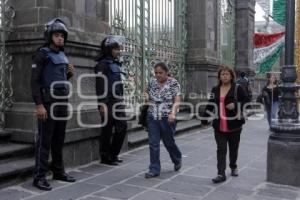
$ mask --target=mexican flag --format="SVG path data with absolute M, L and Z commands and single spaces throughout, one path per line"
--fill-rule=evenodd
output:
M 273 20 L 280 24 L 280 25 L 285 26 L 285 14 L 286 4 L 286 0 L 273 0 L 273 4 L 272 15 Z
M 262 74 L 267 72 L 271 70 L 273 65 L 274 65 L 279 58 L 283 47 L 284 45 L 284 32 L 278 32 L 280 33 L 269 34 L 255 33 L 253 40 L 254 44 L 254 65 L 255 65 L 258 72 Z

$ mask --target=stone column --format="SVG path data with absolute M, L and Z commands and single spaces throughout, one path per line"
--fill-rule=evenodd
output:
M 98 144 L 97 139 L 100 133 L 98 128 L 90 128 L 80 127 L 77 122 L 78 104 L 87 100 L 79 98 L 77 91 L 77 81 L 79 75 L 88 73 L 93 74 L 93 67 L 96 63 L 94 61 L 98 54 L 100 42 L 109 31 L 108 20 L 108 0 L 37 0 L 10 0 L 9 2 L 16 12 L 14 23 L 14 30 L 7 44 L 8 49 L 13 56 L 13 75 L 14 105 L 6 114 L 7 123 L 5 128 L 13 132 L 12 139 L 16 141 L 27 142 L 34 142 L 37 131 L 36 117 L 34 112 L 36 108 L 32 102 L 30 86 L 31 68 L 32 57 L 38 48 L 44 44 L 43 34 L 44 30 L 44 24 L 55 17 L 63 17 L 67 23 L 70 31 L 65 51 L 71 63 L 75 65 L 75 73 L 72 80 L 73 88 L 73 95 L 70 101 L 74 110 L 72 119 L 68 121 L 67 133 L 65 141 L 68 144 L 65 152 L 65 156 L 67 165 L 75 165 L 90 162 L 98 157 Z M 95 106 L 85 106 L 80 115 L 84 123 L 96 124 L 99 119 L 97 110 Z M 94 78 L 85 78 L 81 86 L 83 92 L 87 95 L 95 94 Z M 95 103 L 96 100 L 89 100 Z
M 236 49 L 235 53 L 235 63 L 236 71 L 238 72 L 242 71 L 246 72 L 250 75 L 254 76 L 253 53 L 253 44 L 254 26 L 255 22 L 254 18 L 255 12 L 255 0 L 235 0 L 236 4 L 235 31 L 236 44 L 235 42 Z
M 217 47 L 218 35 L 217 31 L 218 29 L 218 11 L 217 0 L 187 0 L 188 5 L 187 14 L 187 41 L 188 45 L 186 61 L 186 89 L 187 99 L 192 102 L 199 102 L 203 93 L 210 90 L 212 86 L 216 84 L 216 74 L 217 66 L 219 62 L 218 55 L 218 45 Z

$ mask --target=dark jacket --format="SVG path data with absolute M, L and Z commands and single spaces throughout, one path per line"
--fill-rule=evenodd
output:
M 228 129 L 231 130 L 238 129 L 236 128 L 241 128 L 245 121 L 244 117 L 242 116 L 244 104 L 250 101 L 247 94 L 245 92 L 240 85 L 233 84 L 227 94 L 225 98 L 225 106 L 230 103 L 234 103 L 235 105 L 235 109 L 233 110 L 228 110 L 227 107 L 225 111 L 226 113 L 226 117 L 231 117 L 236 119 L 227 120 Z M 220 126 L 220 86 L 216 86 L 212 88 L 211 92 L 211 96 L 209 100 L 210 104 L 208 105 L 206 107 L 204 112 L 202 116 L 204 117 L 208 117 L 211 115 L 206 111 L 208 111 L 215 114 L 212 125 L 214 129 L 219 130 Z M 235 86 L 237 86 L 236 99 L 234 94 L 235 92 Z M 208 122 L 207 120 L 201 120 L 204 124 Z M 242 115 L 238 115 L 238 109 L 241 114 Z M 217 110 L 217 115 L 216 112 L 215 107 Z M 210 105 L 211 104 L 213 104 L 215 105 Z
M 267 88 L 267 86 L 265 86 L 262 90 L 261 94 L 263 99 L 263 103 L 264 103 L 266 108 L 269 109 L 271 109 L 272 102 L 277 102 L 279 101 L 280 91 L 279 87 L 278 86 L 273 88 L 274 89 Z
M 95 73 L 98 74 L 98 73 L 102 74 L 102 77 L 96 77 L 96 93 L 98 97 L 98 102 L 107 104 L 108 103 L 121 101 L 123 96 L 123 90 L 124 90 L 122 82 L 121 77 L 122 72 L 120 68 L 122 64 L 109 58 L 103 58 L 105 59 L 101 59 L 95 67 Z M 106 77 L 107 81 L 108 82 L 105 82 L 104 77 Z

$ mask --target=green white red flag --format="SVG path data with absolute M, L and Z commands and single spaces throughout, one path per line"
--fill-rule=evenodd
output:
M 267 34 L 256 33 L 253 39 L 254 45 L 254 64 L 258 73 L 265 73 L 271 70 L 273 65 L 274 65 L 279 58 L 280 56 L 281 51 L 284 45 L 284 32 L 279 32 L 281 33 Z

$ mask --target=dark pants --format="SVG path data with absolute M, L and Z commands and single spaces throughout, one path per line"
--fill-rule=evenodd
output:
M 38 179 L 43 178 L 48 170 L 48 162 L 50 150 L 51 152 L 52 161 L 50 167 L 53 173 L 56 174 L 64 173 L 63 154 L 63 147 L 65 136 L 66 125 L 67 121 L 63 120 L 54 120 L 50 114 L 50 104 L 44 105 L 47 111 L 48 117 L 46 121 L 38 120 L 38 132 L 36 144 L 36 155 L 35 159 L 36 161 L 34 173 L 34 178 Z M 53 113 L 55 117 L 65 117 L 67 114 L 67 106 L 55 106 Z
M 178 147 L 175 142 L 174 136 L 176 131 L 176 123 L 169 123 L 167 118 L 166 117 L 161 119 L 162 120 L 156 120 L 150 115 L 149 114 L 147 118 L 148 128 L 149 141 L 150 155 L 150 162 L 149 171 L 155 174 L 160 174 L 161 167 L 160 162 L 160 139 L 162 138 L 163 143 L 167 150 L 173 163 L 177 166 L 180 162 L 181 164 L 182 155 Z
M 277 101 L 273 101 L 271 105 L 268 105 L 266 106 L 267 118 L 269 126 L 271 125 L 272 121 L 272 120 L 276 120 L 278 118 L 279 102 Z
M 237 167 L 236 160 L 237 162 L 239 144 L 240 140 L 240 136 L 241 130 L 236 131 L 231 133 L 222 133 L 218 131 L 215 130 L 215 139 L 217 146 L 217 162 L 218 174 L 223 175 L 225 175 L 226 163 L 227 145 L 228 143 L 229 149 L 229 157 L 230 163 L 229 165 L 231 169 L 236 169 Z
M 102 130 L 99 143 L 100 143 L 100 153 L 101 159 L 113 159 L 117 157 L 120 152 L 126 135 L 127 129 L 127 122 L 124 120 L 116 119 L 113 115 L 114 112 L 116 116 L 124 119 L 126 115 L 125 114 L 125 110 L 124 106 L 120 105 L 121 106 L 117 106 L 118 112 L 117 112 L 113 110 L 112 109 L 113 104 L 109 105 L 108 105 L 108 119 L 107 123 L 102 129 Z M 113 133 L 113 129 L 114 127 L 114 131 Z

